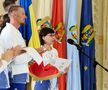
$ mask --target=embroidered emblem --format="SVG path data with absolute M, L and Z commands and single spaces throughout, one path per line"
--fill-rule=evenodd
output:
M 50 21 L 50 17 L 46 16 L 48 17 L 42 18 L 44 19 L 41 18 L 37 19 L 37 25 L 39 30 L 42 28 L 46 27 L 51 28 L 52 27 Z
M 90 25 L 86 25 L 82 31 L 81 34 L 82 34 L 82 38 L 81 38 L 83 46 L 84 45 L 89 46 L 90 43 L 93 39 L 95 34 L 94 31 L 93 27 Z
M 69 29 L 69 30 L 70 37 L 68 38 L 70 38 L 76 42 L 78 42 L 77 29 L 78 29 L 77 25 L 73 25 L 75 26 L 71 26 Z
M 56 38 L 58 42 L 62 42 L 63 37 L 65 33 L 65 28 L 62 22 L 60 22 L 55 26 L 54 31 L 55 29 L 55 38 Z

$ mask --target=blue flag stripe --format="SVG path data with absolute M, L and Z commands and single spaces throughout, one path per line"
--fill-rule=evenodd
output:
M 27 45 L 29 41 L 32 33 L 31 27 L 30 18 L 29 7 L 32 3 L 31 0 L 19 0 L 19 4 L 24 8 L 25 12 L 25 13 L 27 17 L 25 21 L 25 25 L 20 27 L 20 32 L 21 32 L 24 39 L 25 39 L 27 43 Z

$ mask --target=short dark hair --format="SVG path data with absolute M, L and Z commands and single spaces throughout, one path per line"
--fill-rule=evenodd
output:
M 4 14 L 6 15 L 3 15 L 3 18 L 4 22 L 10 22 L 10 20 L 8 14 Z
M 5 8 L 9 6 L 10 5 L 15 4 L 16 0 L 5 0 L 3 3 L 3 7 Z
M 19 7 L 20 8 L 24 8 L 22 6 L 18 5 L 12 5 L 9 9 L 8 14 L 10 14 L 14 11 L 17 11 Z
M 45 41 L 44 43 L 43 37 L 47 35 L 47 34 L 51 34 L 55 33 L 53 29 L 45 27 L 46 28 L 42 28 L 39 33 L 39 36 L 41 45 L 44 45 Z
M 0 34 L 2 30 L 4 27 L 5 27 L 7 22 L 9 23 L 10 22 L 10 18 L 9 18 L 8 14 L 4 14 L 6 15 L 3 15 L 3 22 L 1 26 L 1 29 Z

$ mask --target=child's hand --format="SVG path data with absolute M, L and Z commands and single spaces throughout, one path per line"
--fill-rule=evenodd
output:
M 53 61 L 51 61 L 50 64 L 53 65 L 56 63 Z
M 65 68 L 64 73 L 67 73 L 69 70 L 69 66 Z
M 44 49 L 45 47 L 47 51 L 48 49 L 48 51 L 52 49 L 52 47 L 50 45 L 44 44 Z

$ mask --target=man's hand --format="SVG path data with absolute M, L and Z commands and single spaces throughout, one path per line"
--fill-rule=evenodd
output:
M 14 52 L 14 56 L 16 56 L 22 54 L 26 52 L 19 44 L 18 46 L 17 46 L 13 48 Z
M 12 59 L 13 59 L 14 55 L 14 51 L 12 47 L 11 49 L 9 49 L 2 54 L 1 59 L 2 59 L 8 62 Z
M 26 52 L 27 51 L 23 50 L 23 48 L 19 45 L 13 48 L 9 49 L 2 54 L 1 59 L 2 61 L 2 59 L 8 62 L 16 56 Z

